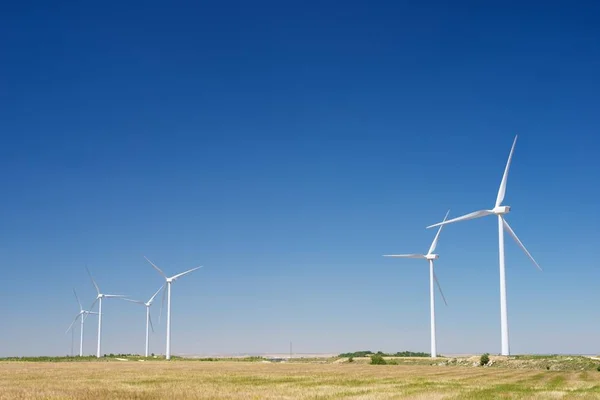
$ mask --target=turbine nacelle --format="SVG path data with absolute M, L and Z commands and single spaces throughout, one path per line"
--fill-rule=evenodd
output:
M 435 260 L 439 258 L 439 255 L 435 254 L 427 254 L 426 256 L 425 254 L 425 259 L 430 260 Z
M 499 215 L 504 215 L 510 212 L 511 208 L 510 206 L 496 206 L 492 211 L 494 214 Z

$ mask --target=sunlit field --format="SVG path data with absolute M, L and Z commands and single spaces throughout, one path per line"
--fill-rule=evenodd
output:
M 438 365 L 371 365 L 359 362 L 283 363 L 220 361 L 212 362 L 187 361 L 64 362 L 0 362 L 0 399 L 226 399 L 378 399 L 401 398 L 424 399 L 492 399 L 496 398 L 527 399 L 600 399 L 600 372 L 595 369 L 559 371 L 540 369 Z

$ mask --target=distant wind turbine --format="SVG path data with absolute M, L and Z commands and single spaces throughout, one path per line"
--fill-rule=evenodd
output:
M 498 220 L 499 246 L 500 297 L 501 319 L 501 355 L 510 355 L 509 346 L 509 340 L 506 291 L 505 268 L 504 229 L 510 234 L 516 242 L 539 270 L 541 270 L 541 268 L 523 244 L 509 225 L 504 216 L 510 212 L 510 206 L 501 206 L 505 196 L 508 174 L 510 165 L 517 139 L 517 135 L 512 145 L 499 189 L 494 208 L 490 210 L 483 210 L 477 211 L 449 220 L 426 227 L 429 228 L 444 225 L 460 221 L 483 217 L 490 215 L 496 215 Z
M 83 350 L 84 328 L 84 324 L 85 320 L 89 314 L 98 314 L 98 313 L 86 310 L 84 310 L 80 301 L 76 293 L 75 289 L 72 290 L 78 303 L 80 310 L 78 314 L 77 314 L 69 327 L 66 331 L 65 334 L 69 332 L 73 327 L 77 319 L 81 318 L 80 323 L 80 338 L 79 357 L 83 356 Z
M 149 357 L 149 328 L 151 328 L 153 333 L 154 331 L 150 312 L 150 308 L 155 298 L 158 294 L 164 287 L 163 284 L 152 296 L 147 302 L 125 298 L 124 300 L 139 304 L 145 306 L 146 310 L 146 333 L 145 340 L 146 338 L 145 347 L 145 357 Z
M 98 321 L 97 354 L 97 358 L 101 358 L 101 343 L 102 321 L 102 302 L 103 298 L 123 298 L 127 296 L 121 295 L 107 294 L 101 293 L 99 286 L 97 284 L 93 278 L 90 272 L 86 266 L 86 270 L 97 292 L 97 296 L 90 308 L 91 311 L 97 301 L 99 305 L 98 312 Z
M 144 257 L 161 275 L 165 280 L 166 284 L 167 302 L 167 322 L 166 345 L 166 359 L 169 360 L 171 356 L 171 284 L 176 280 L 181 277 L 194 271 L 202 267 L 203 266 L 199 266 L 171 277 L 167 277 L 161 269 L 151 262 L 148 258 L 144 256 Z M 165 292 L 163 292 L 162 302 L 164 303 L 164 296 Z
M 441 225 L 438 231 L 427 253 L 428 254 L 413 254 L 391 255 L 384 255 L 384 257 L 403 258 L 412 258 L 428 260 L 430 276 L 430 318 L 431 340 L 431 358 L 437 358 L 436 339 L 435 312 L 434 280 L 437 285 L 443 300 L 446 305 L 448 305 L 434 271 L 434 260 L 438 258 L 439 256 L 433 253 L 436 248 L 442 228 Z M 443 220 L 445 221 L 448 215 L 449 210 Z

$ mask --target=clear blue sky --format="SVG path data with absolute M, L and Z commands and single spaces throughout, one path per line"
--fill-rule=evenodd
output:
M 43 2 L 7 2 L 0 10 L 0 183 L 2 190 L 0 213 L 0 355 L 67 354 L 71 337 L 63 333 L 78 310 L 71 291 L 74 286 L 88 305 L 95 295 L 84 268 L 88 264 L 103 291 L 147 299 L 161 284 L 160 276 L 142 259 L 144 254 L 171 275 L 200 264 L 206 267 L 178 281 L 173 288 L 173 353 L 286 352 L 291 340 L 297 352 L 429 350 L 428 272 L 424 261 L 382 259 L 384 253 L 426 252 L 435 232 L 424 227 L 440 220 L 449 207 L 453 216 L 493 205 L 512 139 L 519 133 L 505 203 L 513 207 L 507 219 L 545 271 L 540 273 L 507 236 L 507 281 L 512 353 L 600 353 L 597 291 L 600 275 L 597 258 L 600 136 L 600 33 L 597 3 L 513 2 L 491 5 L 478 2 L 205 2 L 171 3 Z M 500 335 L 496 222 L 492 217 L 450 226 L 441 234 L 437 271 L 450 306 L 438 301 L 438 347 L 439 353 L 500 352 Z M 103 352 L 143 352 L 144 310 L 134 304 L 106 301 Z M 151 352 L 164 353 L 164 322 L 152 338 Z M 96 322 L 88 322 L 85 353 L 94 352 Z

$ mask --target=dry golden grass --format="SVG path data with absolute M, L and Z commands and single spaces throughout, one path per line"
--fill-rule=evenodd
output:
M 422 399 L 492 399 L 496 398 L 527 399 L 600 399 L 600 371 L 564 372 L 491 368 L 389 365 L 377 366 L 358 364 L 274 364 L 254 362 L 119 362 L 41 363 L 12 362 L 0 362 L 0 399 L 210 399 L 382 399 L 399 398 Z

